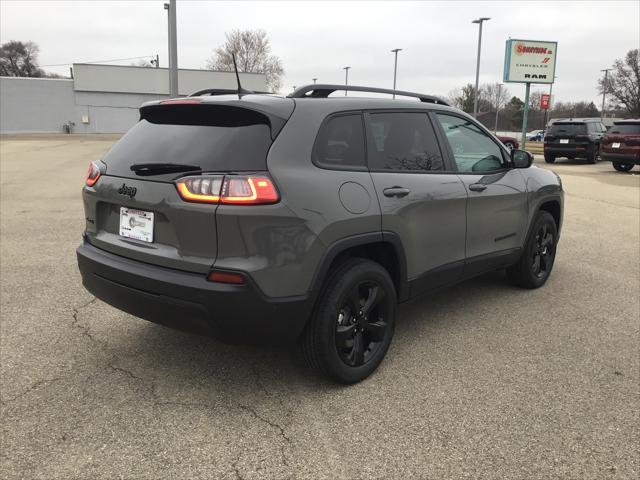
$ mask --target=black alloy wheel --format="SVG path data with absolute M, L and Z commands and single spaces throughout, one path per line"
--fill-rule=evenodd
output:
M 531 268 L 533 275 L 537 278 L 542 278 L 548 275 L 552 266 L 555 255 L 555 248 L 554 235 L 550 230 L 548 223 L 543 223 L 538 230 L 535 235 L 533 247 L 531 254 Z
M 335 339 L 336 348 L 340 358 L 346 365 L 354 367 L 362 366 L 373 358 L 383 342 L 387 331 L 388 325 L 385 319 L 385 303 L 389 301 L 382 287 L 374 281 L 362 281 L 357 284 L 348 292 L 340 309 L 336 320 Z

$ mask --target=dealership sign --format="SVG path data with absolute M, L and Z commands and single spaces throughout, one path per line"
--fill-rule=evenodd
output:
M 511 39 L 508 39 L 506 43 L 504 71 L 504 82 L 548 84 L 553 83 L 555 73 L 555 69 L 557 49 L 557 42 L 551 42 Z

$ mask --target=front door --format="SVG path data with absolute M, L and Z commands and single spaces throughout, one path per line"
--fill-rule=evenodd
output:
M 382 230 L 397 233 L 403 244 L 407 261 L 407 271 L 412 295 L 446 284 L 455 282 L 461 277 L 465 253 L 465 212 L 467 197 L 464 185 L 460 178 L 447 166 L 430 119 L 426 112 L 372 112 L 366 115 L 367 121 L 368 163 L 382 212 Z
M 487 264 L 505 262 L 522 247 L 526 234 L 528 214 L 527 189 L 521 172 L 510 167 L 504 149 L 485 130 L 468 118 L 452 114 L 438 113 L 436 116 L 440 124 L 458 171 L 458 176 L 464 184 L 468 194 L 466 247 L 467 273 L 474 273 L 474 268 L 482 269 Z

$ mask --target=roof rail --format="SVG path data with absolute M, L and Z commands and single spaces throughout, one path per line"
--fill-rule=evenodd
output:
M 218 95 L 237 94 L 237 90 L 235 89 L 203 89 L 205 90 L 200 90 L 193 93 L 188 96 L 190 97 L 206 95 Z
M 418 98 L 422 102 L 431 103 L 449 106 L 447 102 L 435 96 L 423 94 L 390 89 L 372 87 L 348 85 L 326 84 L 310 84 L 298 88 L 286 97 L 291 98 L 326 98 L 332 93 L 336 91 L 352 91 L 378 93 L 393 94 L 403 96 Z

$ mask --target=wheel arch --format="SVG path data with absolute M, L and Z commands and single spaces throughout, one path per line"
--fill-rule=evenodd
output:
M 400 238 L 393 232 L 373 232 L 347 237 L 336 241 L 327 248 L 313 278 L 311 292 L 314 303 L 321 291 L 332 268 L 346 258 L 355 257 L 369 259 L 378 263 L 387 270 L 395 286 L 399 302 L 407 300 L 409 296 L 409 291 L 407 277 L 406 257 Z

